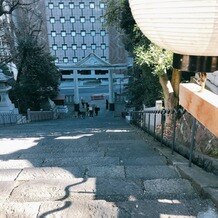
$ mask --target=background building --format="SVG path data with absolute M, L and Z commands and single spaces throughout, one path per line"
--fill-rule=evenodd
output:
M 66 0 L 62 1 L 58 0 L 44 0 L 44 16 L 46 19 L 46 24 L 49 48 L 51 53 L 56 57 L 56 63 L 62 71 L 62 74 L 67 76 L 64 78 L 70 78 L 73 73 L 71 67 L 75 65 L 90 54 L 93 53 L 104 61 L 105 61 L 111 64 L 127 64 L 128 59 L 127 54 L 122 43 L 121 36 L 114 28 L 106 28 L 104 16 L 107 6 L 105 2 L 100 0 L 84 0 L 78 1 Z M 88 76 L 89 73 L 79 72 Z M 115 73 L 124 73 L 120 70 Z

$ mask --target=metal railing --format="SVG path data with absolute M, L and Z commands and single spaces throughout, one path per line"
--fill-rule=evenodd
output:
M 166 110 L 162 109 L 164 110 L 154 110 L 140 111 L 136 111 L 130 112 L 130 119 L 131 123 L 137 126 L 143 130 L 147 132 L 159 141 L 161 142 L 161 145 L 166 145 L 171 148 L 172 153 L 173 155 L 174 151 L 178 151 L 178 148 L 176 146 L 176 135 L 177 131 L 176 130 L 179 124 L 179 119 L 183 116 L 186 111 L 183 109 Z M 188 154 L 186 156 L 189 160 L 189 166 L 191 166 L 193 155 L 195 143 L 196 125 L 197 120 L 193 117 L 192 116 L 193 122 L 192 120 L 192 125 L 190 142 L 190 146 L 188 150 Z M 165 121 L 170 121 L 168 122 Z

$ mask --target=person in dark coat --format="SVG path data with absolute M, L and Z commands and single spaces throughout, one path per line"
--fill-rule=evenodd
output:
M 95 115 L 98 116 L 98 114 L 100 110 L 100 109 L 97 105 L 95 108 Z
M 107 99 L 106 100 L 106 110 L 108 110 L 109 103 Z

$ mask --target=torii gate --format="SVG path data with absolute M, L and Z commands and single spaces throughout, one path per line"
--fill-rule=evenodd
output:
M 89 55 L 74 65 L 65 65 L 59 66 L 59 69 L 67 70 L 71 70 L 73 71 L 74 85 L 74 98 L 75 110 L 78 110 L 80 101 L 79 94 L 78 81 L 79 77 L 82 78 L 101 78 L 101 77 L 100 75 L 96 75 L 95 72 L 97 70 L 107 70 L 108 72 L 109 90 L 109 110 L 114 111 L 114 106 L 113 85 L 113 71 L 116 70 L 127 69 L 129 65 L 125 64 L 111 64 L 108 62 L 103 60 L 95 54 L 94 53 L 90 53 Z M 91 70 L 91 75 L 83 75 L 77 74 L 79 73 L 77 72 L 83 70 Z M 104 77 L 106 76 L 102 77 L 103 78 L 106 78 Z

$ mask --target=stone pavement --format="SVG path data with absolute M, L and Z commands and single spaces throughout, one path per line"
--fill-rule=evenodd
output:
M 99 117 L 81 119 L 73 118 L 33 123 L 17 126 L 0 127 L 0 217 L 71 217 L 79 218 L 94 217 L 136 217 L 161 218 L 170 217 L 179 218 L 183 217 L 218 218 L 215 206 L 210 199 L 203 199 L 199 194 L 198 190 L 189 179 L 184 178 L 184 171 L 180 170 L 187 165 L 180 163 L 182 167 L 178 167 L 178 160 L 175 156 L 170 158 L 167 149 L 162 147 L 149 136 L 140 132 L 120 118 L 114 117 L 112 112 L 105 111 L 102 107 Z M 217 182 L 212 185 L 218 187 Z

